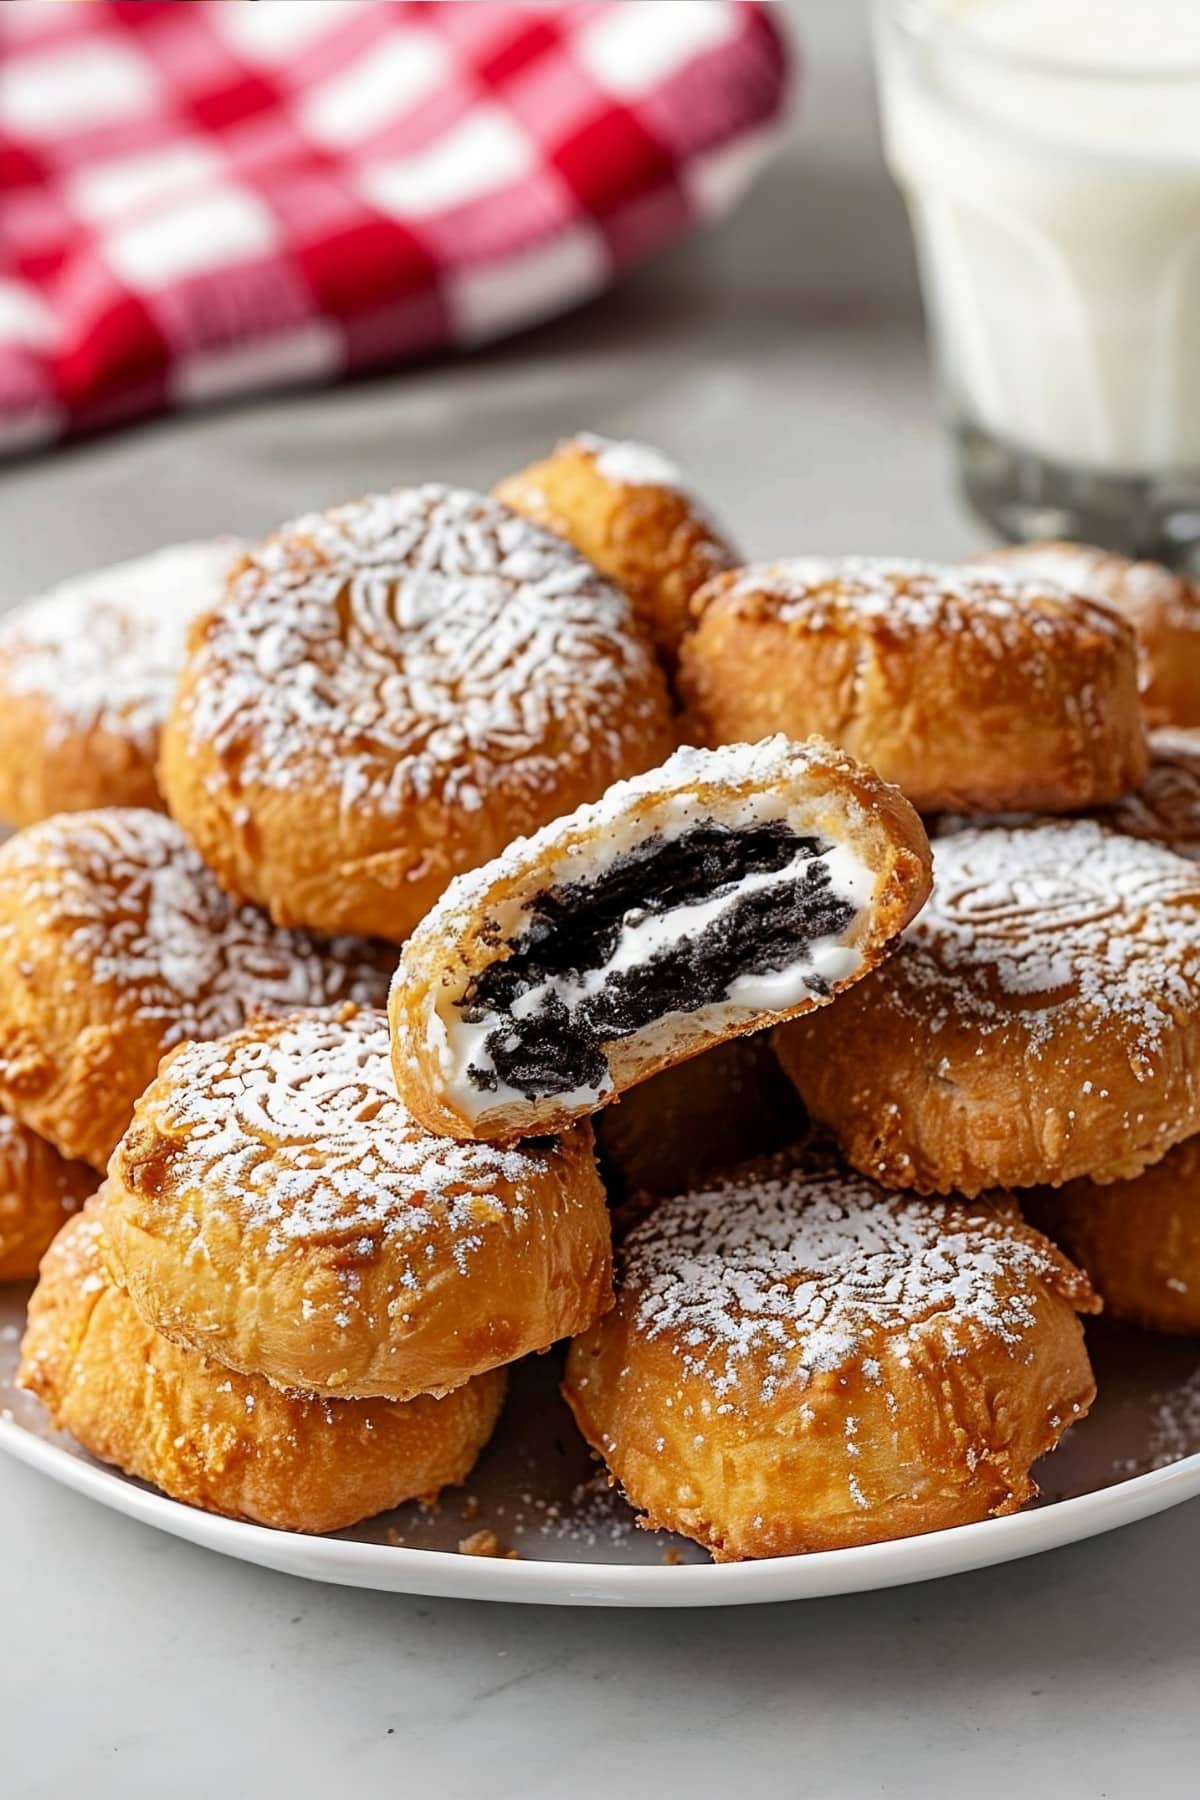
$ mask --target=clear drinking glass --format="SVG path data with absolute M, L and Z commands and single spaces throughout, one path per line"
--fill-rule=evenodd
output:
M 910 208 L 932 345 L 963 488 L 977 511 L 1008 537 L 1071 536 L 1200 571 L 1200 0 L 876 0 L 876 38 L 886 152 Z

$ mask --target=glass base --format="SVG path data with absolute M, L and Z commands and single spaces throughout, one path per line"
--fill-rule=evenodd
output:
M 1175 473 L 1158 477 L 1122 477 L 1068 468 L 1008 445 L 976 425 L 960 419 L 952 423 L 960 485 L 969 504 L 992 528 L 1011 541 L 1062 538 L 1103 546 L 1134 557 L 1149 558 L 1200 577 L 1200 474 Z

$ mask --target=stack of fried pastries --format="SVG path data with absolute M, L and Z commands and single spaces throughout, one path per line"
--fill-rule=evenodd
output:
M 645 1523 L 690 1535 L 720 1560 L 831 1550 L 963 1524 L 1020 1507 L 1036 1492 L 1035 1468 L 1096 1395 L 1080 1316 L 1101 1309 L 1146 1329 L 1200 1333 L 1200 732 L 1200 601 L 1178 577 L 1072 546 L 1035 546 L 958 567 L 857 557 L 751 564 L 658 452 L 581 433 L 484 496 L 434 484 L 374 495 L 284 524 L 257 544 L 184 545 L 31 601 L 0 627 L 0 703 L 22 727 L 0 743 L 0 804 L 19 831 L 0 847 L 0 1279 L 40 1277 L 30 1299 L 19 1380 L 84 1449 L 186 1503 L 288 1531 L 333 1531 L 465 1479 L 498 1423 L 509 1366 L 569 1339 L 563 1392 L 582 1434 Z

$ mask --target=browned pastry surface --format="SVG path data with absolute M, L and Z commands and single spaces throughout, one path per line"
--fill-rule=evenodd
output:
M 829 1127 L 855 1166 L 892 1187 L 975 1193 L 991 1186 L 1056 1185 L 1084 1174 L 1104 1182 L 1134 1175 L 1200 1128 L 1200 869 L 1171 852 L 1083 820 L 964 832 L 936 841 L 934 894 L 887 965 L 860 983 L 817 1021 L 795 1020 L 776 1033 L 776 1051 L 814 1118 Z
M 700 1540 L 719 1561 L 834 1549 L 936 1530 L 1012 1511 L 1036 1493 L 1030 1468 L 1090 1406 L 1095 1390 L 1077 1313 L 1097 1307 L 1086 1278 L 1021 1219 L 1011 1200 L 937 1203 L 892 1193 L 821 1160 L 774 1175 L 745 1174 L 708 1190 L 663 1200 L 618 1248 L 617 1303 L 569 1352 L 564 1391 L 581 1429 L 647 1522 Z
M 253 1015 L 342 1003 L 382 1004 L 395 952 L 364 939 L 322 939 L 273 927 L 262 913 L 230 901 L 172 820 L 145 810 L 112 808 L 45 819 L 0 846 L 0 1104 L 67 1155 L 103 1168 L 164 1052 L 186 1039 L 218 1037 Z
M 804 1137 L 807 1116 L 793 1086 L 784 1075 L 771 1047 L 769 1032 L 724 1041 L 646 1080 L 596 1116 L 597 1143 L 618 1198 L 672 1194 L 704 1183 L 752 1157 L 776 1151 Z
M 1150 760 L 1147 773 L 1137 787 L 1109 805 L 1093 809 L 1089 816 L 1114 830 L 1160 844 L 1193 861 L 1200 861 L 1200 731 L 1163 726 L 1147 733 Z M 1010 828 L 1038 822 L 1047 816 L 1033 813 L 1011 813 L 991 815 L 945 813 L 927 816 L 925 821 L 930 837 L 942 837 L 966 829 L 985 827 Z
M 44 1260 L 22 1347 L 20 1380 L 41 1400 L 56 1427 L 69 1431 L 90 1454 L 192 1506 L 286 1530 L 315 1533 L 338 1530 L 413 1498 L 426 1496 L 465 1479 L 499 1417 L 505 1390 L 504 1371 L 485 1373 L 442 1398 L 425 1396 L 405 1402 L 324 1399 L 279 1389 L 260 1377 L 233 1372 L 199 1354 L 179 1348 L 149 1328 L 107 1271 L 97 1210 L 91 1206 L 64 1227 Z
M 974 560 L 1022 577 L 1049 580 L 1107 606 L 1125 618 L 1136 632 L 1139 650 L 1139 682 L 1146 721 L 1153 725 L 1200 726 L 1200 585 L 1154 561 L 1138 561 L 1088 545 L 1063 542 L 1042 542 L 1011 546 L 983 553 Z
M 1111 1316 L 1158 1332 L 1200 1335 L 1200 1137 L 1190 1137 L 1133 1179 L 1101 1186 L 1082 1178 L 1056 1190 L 1038 1189 L 1020 1195 L 1025 1214 L 1086 1270 Z
M 637 617 L 669 671 L 675 667 L 681 639 L 690 626 L 689 601 L 704 582 L 741 561 L 736 551 L 671 463 L 650 447 L 582 433 L 559 443 L 550 455 L 496 484 L 496 496 L 517 512 L 567 539 L 602 573 L 627 594 Z
M 295 520 L 252 551 L 231 580 L 224 603 L 194 626 L 180 688 L 164 733 L 161 775 L 170 809 L 229 891 L 265 907 L 279 924 L 372 934 L 402 942 L 456 872 L 487 860 L 516 836 L 600 794 L 613 780 L 657 763 L 675 739 L 666 686 L 621 594 L 568 545 L 491 498 L 430 486 L 379 495 Z
M 178 545 L 74 579 L 6 614 L 0 624 L 0 820 L 19 827 L 58 812 L 112 805 L 161 807 L 155 771 L 161 727 L 182 663 L 190 619 L 219 600 L 225 578 L 243 547 L 233 538 Z
M 611 1301 L 610 1227 L 589 1126 L 519 1146 L 463 1144 L 429 1136 L 394 1095 L 384 1015 L 348 1010 L 341 1019 L 314 1013 L 253 1025 L 217 1043 L 185 1045 L 164 1063 L 112 1160 L 101 1212 L 115 1274 L 146 1321 L 174 1341 L 233 1367 L 309 1392 L 398 1399 L 446 1390 L 586 1327 Z
M 1162 728 L 1149 732 L 1150 765 L 1147 774 L 1136 789 L 1094 816 L 1114 829 L 1133 836 L 1157 842 L 1194 861 L 1200 861 L 1200 730 Z
M 41 1257 L 67 1218 L 95 1191 L 99 1179 L 95 1170 L 85 1164 L 65 1159 L 49 1143 L 11 1117 L 0 1112 L 0 1281 L 28 1280 L 35 1276 Z
M 1108 609 L 1037 583 L 993 572 L 863 558 L 762 564 L 718 577 L 696 595 L 696 628 L 683 644 L 679 681 L 690 720 L 705 743 L 733 742 L 779 731 L 798 739 L 817 732 L 895 782 L 919 810 L 1064 812 L 1113 800 L 1140 781 L 1148 763 L 1137 693 L 1135 638 L 1131 627 Z

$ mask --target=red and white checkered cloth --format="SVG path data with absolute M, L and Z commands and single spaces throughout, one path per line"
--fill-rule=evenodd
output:
M 0 10 L 0 450 L 12 450 L 217 397 L 328 378 L 447 346 L 480 344 L 569 307 L 601 289 L 619 269 L 734 202 L 774 142 L 787 88 L 789 58 L 771 7 L 740 0 L 581 0 L 567 7 L 482 0 L 153 0 L 105 4 L 93 0 L 9 0 Z

